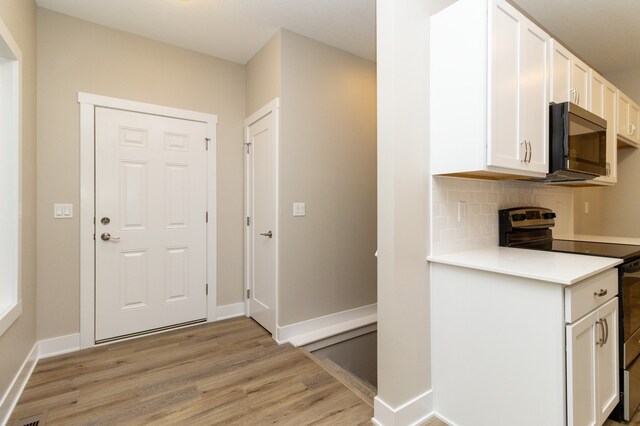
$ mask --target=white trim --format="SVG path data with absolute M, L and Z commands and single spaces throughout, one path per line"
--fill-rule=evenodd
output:
M 39 341 L 38 344 L 38 359 L 41 359 L 76 351 L 80 350 L 80 334 L 77 333 L 67 335 Z
M 280 344 L 289 342 L 296 347 L 308 344 L 314 342 L 352 330 L 366 326 L 377 322 L 377 304 L 372 304 L 311 319 L 281 327 L 278 326 L 276 330 L 276 341 Z
M 429 390 L 394 409 L 377 395 L 374 399 L 374 417 L 371 423 L 381 426 L 412 426 L 420 424 L 436 414 L 433 411 L 433 391 Z
M 82 92 L 78 92 L 78 103 L 82 104 L 86 104 L 130 111 L 188 120 L 213 124 L 217 124 L 217 115 L 159 105 L 140 102 L 123 99 L 92 94 Z
M 224 305 L 217 307 L 217 320 L 222 320 L 241 316 L 245 315 L 245 302 L 239 302 L 239 303 Z
M 248 143 L 249 131 L 249 127 L 256 122 L 271 113 L 275 114 L 275 142 L 276 146 L 275 163 L 276 176 L 275 183 L 275 215 L 274 236 L 276 245 L 275 252 L 275 265 L 274 269 L 275 281 L 275 323 L 276 333 L 272 336 L 277 342 L 277 338 L 279 319 L 279 207 L 279 188 L 280 174 L 279 170 L 280 146 L 280 98 L 275 98 L 246 118 L 244 122 L 243 152 L 245 152 L 245 176 L 244 189 L 245 209 L 244 207 L 245 218 L 251 216 L 250 192 L 247 185 L 251 177 L 250 158 L 244 149 L 244 143 Z M 244 314 L 250 318 L 250 300 L 246 297 L 246 293 L 250 288 L 251 275 L 253 271 L 250 267 L 250 233 L 247 231 L 253 228 L 253 220 L 250 226 L 244 226 L 244 262 L 245 268 L 244 281 L 244 286 L 245 292 L 243 296 L 245 305 Z
M 95 214 L 94 195 L 94 130 L 95 126 L 94 115 L 96 106 L 125 110 L 207 123 L 207 137 L 210 141 L 207 153 L 208 163 L 207 174 L 208 178 L 207 205 L 209 212 L 209 221 L 207 225 L 207 281 L 209 285 L 207 300 L 207 321 L 215 321 L 217 313 L 217 286 L 216 203 L 216 131 L 217 115 L 121 99 L 79 92 L 78 99 L 80 107 L 80 218 L 80 348 L 82 349 L 95 346 L 95 280 L 94 273 L 95 269 L 94 218 Z
M 0 314 L 0 337 L 4 333 L 21 314 L 22 312 L 22 300 L 18 300 L 14 305 L 4 312 Z
M 22 313 L 21 295 L 22 237 L 22 126 L 23 119 L 22 84 L 22 53 L 5 23 L 0 18 L 0 57 L 4 59 L 0 64 L 0 84 L 4 89 L 4 95 L 0 100 L 0 111 L 4 117 L 0 125 L 0 180 L 7 189 L 0 190 L 2 198 L 0 233 L 3 239 L 0 251 L 0 293 L 2 297 L 3 311 L 0 315 L 0 337 Z
M 38 359 L 38 342 L 36 342 L 22 364 L 0 401 L 0 425 L 8 424 L 9 419 L 34 369 Z
M 377 323 L 374 323 L 367 326 L 352 330 L 317 341 L 311 343 L 303 346 L 307 351 L 311 352 L 348 340 L 353 339 L 366 334 L 372 333 L 377 331 Z

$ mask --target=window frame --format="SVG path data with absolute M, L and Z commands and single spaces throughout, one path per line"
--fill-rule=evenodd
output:
M 0 117 L 7 118 L 0 120 L 0 198 L 2 202 L 0 206 L 0 272 L 0 337 L 4 334 L 22 313 L 21 282 L 21 194 L 22 122 L 22 100 L 21 93 L 22 71 L 22 54 L 10 32 L 2 20 L 0 21 Z

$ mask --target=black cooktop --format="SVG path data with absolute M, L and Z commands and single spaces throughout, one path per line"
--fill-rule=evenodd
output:
M 606 257 L 619 258 L 626 261 L 640 257 L 640 246 L 610 243 L 592 242 L 554 239 L 548 241 L 522 244 L 517 247 L 532 249 L 578 254 L 590 255 Z

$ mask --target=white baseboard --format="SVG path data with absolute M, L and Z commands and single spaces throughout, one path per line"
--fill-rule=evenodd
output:
M 38 342 L 38 358 L 41 359 L 76 351 L 80 349 L 80 333 L 75 333 L 48 339 L 42 340 Z
M 433 398 L 432 389 L 395 408 L 390 406 L 377 396 L 374 399 L 374 417 L 371 422 L 378 426 L 414 426 L 422 423 L 435 414 L 433 411 Z
M 278 343 L 290 343 L 296 347 L 306 345 L 333 336 L 373 324 L 377 322 L 377 304 L 369 305 L 331 314 L 324 316 L 281 327 L 277 327 L 275 339 Z
M 239 303 L 231 304 L 221 306 L 217 306 L 216 315 L 216 321 L 232 318 L 245 315 L 245 305 L 243 301 Z
M 4 425 L 8 423 L 10 417 L 33 371 L 38 359 L 38 342 L 36 342 L 24 361 L 10 385 L 0 401 L 0 425 Z

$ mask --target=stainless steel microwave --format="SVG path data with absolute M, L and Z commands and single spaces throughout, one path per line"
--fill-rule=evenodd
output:
M 571 181 L 588 180 L 607 173 L 606 144 L 607 122 L 600 117 L 570 102 L 550 103 L 550 118 L 549 122 L 550 130 L 550 169 L 546 181 Z

